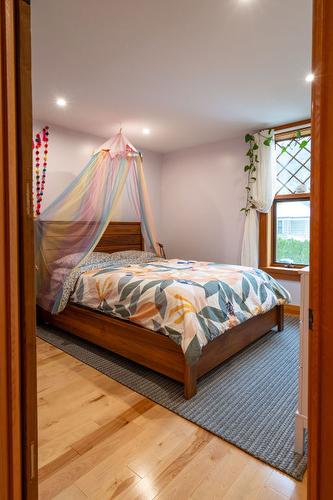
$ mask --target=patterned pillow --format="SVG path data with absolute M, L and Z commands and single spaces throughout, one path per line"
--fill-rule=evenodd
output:
M 130 250 L 126 251 L 123 251 L 115 252 L 110 255 L 112 261 L 113 260 L 121 261 L 125 260 L 136 261 L 140 261 L 144 262 L 151 259 L 153 260 L 157 258 L 156 254 L 152 252 L 141 251 L 135 250 Z

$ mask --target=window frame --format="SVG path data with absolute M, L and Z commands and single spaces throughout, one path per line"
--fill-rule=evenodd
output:
M 281 195 L 277 195 L 274 199 L 272 207 L 272 241 L 272 249 L 271 253 L 272 259 L 271 265 L 277 267 L 282 267 L 288 269 L 302 269 L 310 264 L 285 264 L 280 262 L 276 260 L 276 249 L 277 223 L 277 216 L 276 218 L 277 203 L 295 201 L 310 201 L 310 193 L 303 193 L 299 194 Z
M 295 200 L 309 200 L 311 204 L 311 192 L 307 193 L 300 193 L 276 195 L 273 202 L 271 210 L 268 214 L 262 213 L 259 214 L 259 268 L 264 270 L 274 277 L 280 279 L 299 281 L 300 279 L 299 269 L 305 267 L 305 265 L 297 264 L 284 264 L 276 261 L 275 255 L 276 251 L 276 203 L 282 200 L 288 201 Z M 287 124 L 275 127 L 275 139 L 280 140 L 295 137 L 298 130 L 304 136 L 311 134 L 311 120 L 304 120 L 304 121 Z M 282 132 L 278 132 L 280 129 Z

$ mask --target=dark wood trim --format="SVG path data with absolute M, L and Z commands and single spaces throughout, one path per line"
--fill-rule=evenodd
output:
M 293 194 L 277 195 L 275 196 L 275 200 L 291 200 L 291 201 L 296 199 L 297 200 L 309 200 L 311 196 L 310 193 L 295 193 Z
M 294 271 L 305 266 L 296 264 L 291 267 L 287 265 L 284 265 L 276 261 L 275 252 L 276 251 L 275 238 L 276 233 L 275 228 L 276 219 L 275 215 L 276 201 L 299 200 L 307 200 L 311 199 L 311 193 L 293 193 L 295 194 L 276 195 L 273 202 L 272 208 L 268 214 L 259 213 L 259 268 L 264 270 L 277 279 L 284 279 L 292 281 L 299 281 L 300 279 L 298 273 Z M 301 121 L 284 124 L 274 128 L 275 131 L 287 129 L 291 129 L 294 127 L 307 126 L 310 126 L 303 129 L 303 132 L 308 131 L 311 126 L 311 119 L 301 120 Z M 282 133 L 277 135 L 277 137 L 282 137 Z M 292 129 L 287 134 L 293 133 Z
M 271 213 L 267 214 L 261 213 L 259 215 L 259 268 L 265 271 L 273 277 L 277 279 L 293 281 L 300 281 L 300 276 L 298 272 L 298 268 L 293 268 L 282 266 L 275 266 L 271 265 L 272 259 L 271 250 L 272 252 L 272 218 Z
M 310 306 L 313 312 L 313 326 L 309 334 L 309 463 L 308 499 L 333 499 L 333 483 L 332 479 L 333 459 L 333 427 L 332 423 L 333 407 L 333 338 L 332 334 L 333 316 L 332 298 L 333 294 L 333 263 L 332 259 L 333 237 L 333 198 L 332 194 L 333 176 L 333 143 L 330 136 L 333 124 L 333 2 L 329 0 L 314 0 L 313 21 L 313 44 L 312 71 L 315 77 L 312 87 L 312 169 L 311 190 L 312 196 L 310 280 Z
M 293 265 L 292 267 L 275 262 L 274 253 L 275 225 L 274 223 L 275 219 L 274 217 L 275 201 L 282 200 L 303 199 L 307 200 L 311 198 L 307 193 L 298 195 L 284 195 L 280 197 L 276 197 L 271 210 L 268 214 L 262 213 L 259 214 L 259 268 L 263 270 L 275 278 L 292 281 L 300 281 L 300 277 L 298 270 L 305 265 Z
M 266 267 L 261 267 L 261 269 L 276 279 L 282 280 L 295 281 L 300 281 L 299 268 L 291 268 L 283 267 L 275 266 L 277 267 L 272 266 L 268 266 Z M 305 266 L 300 266 L 303 267 Z
M 280 331 L 283 327 L 283 306 L 278 306 L 263 314 L 253 318 L 229 330 L 206 345 L 203 350 L 200 360 L 194 365 L 188 366 L 180 346 L 166 336 L 142 327 L 131 322 L 115 318 L 95 310 L 73 304 L 69 304 L 63 312 L 57 315 L 53 315 L 39 308 L 38 316 L 41 321 L 51 324 L 64 330 L 110 350 L 122 356 L 145 366 L 184 384 L 184 395 L 188 400 L 196 393 L 197 379 L 265 334 L 276 326 Z
M 284 306 L 285 310 L 285 313 L 291 315 L 300 316 L 300 307 L 301 306 L 292 304 L 288 304 Z
M 307 136 L 311 135 L 311 126 L 310 126 L 303 128 L 299 128 L 292 130 L 275 134 L 275 142 L 283 141 L 284 140 L 289 139 L 289 140 L 297 138 L 297 134 L 299 134 L 302 136 Z
M 31 79 L 31 44 L 30 21 L 30 4 L 21 0 L 16 3 L 17 9 L 16 16 L 17 50 L 16 58 L 17 78 L 17 128 L 20 139 L 18 143 L 18 169 L 20 209 L 20 246 L 21 306 L 20 310 L 21 318 L 22 374 L 22 400 L 25 413 L 22 424 L 22 436 L 25 453 L 23 455 L 24 479 L 23 484 L 23 495 L 26 500 L 32 500 L 38 497 L 38 481 L 37 475 L 38 467 L 37 458 L 38 450 L 37 427 L 37 385 L 36 381 L 35 290 L 34 243 L 33 211 L 32 200 L 32 153 L 31 147 L 32 129 L 32 102 Z
M 29 6 L 22 0 L 3 0 L 0 4 L 0 199 L 0 293 L 2 299 L 0 303 L 0 392 L 1 396 L 0 413 L 0 499 L 37 499 L 37 488 L 31 489 L 30 438 L 36 431 L 36 386 L 33 382 L 36 378 L 34 317 L 35 313 L 34 292 L 33 249 L 33 235 L 32 214 L 28 202 L 31 196 L 31 184 L 28 179 L 31 174 L 31 91 Z M 34 481 L 37 486 L 37 456 L 35 456 L 35 476 Z
M 16 499 L 27 498 L 25 486 L 25 473 L 24 469 L 25 455 L 31 452 L 25 448 L 24 435 L 24 423 L 29 420 L 24 403 L 25 393 L 23 359 L 25 355 L 25 345 L 21 335 L 25 328 L 22 312 L 25 308 L 25 298 L 22 294 L 24 287 L 20 257 L 23 253 L 21 235 L 22 213 L 21 168 L 26 159 L 25 154 L 29 150 L 31 155 L 31 132 L 23 126 L 31 111 L 31 99 L 24 95 L 25 103 L 19 89 L 23 82 L 23 76 L 29 67 L 29 61 L 24 69 L 21 48 L 22 35 L 30 36 L 26 26 L 21 25 L 22 19 L 22 0 L 3 0 L 0 4 L 0 185 L 0 293 L 2 299 L 0 303 L 0 391 L 1 397 L 0 416 L 0 496 L 4 499 Z M 31 301 L 32 316 L 34 315 L 33 296 L 26 299 Z M 24 166 L 31 170 L 30 158 Z M 32 391 L 31 400 L 34 405 L 35 395 Z M 33 373 L 36 367 L 32 364 L 29 368 Z M 28 73 L 28 89 L 30 84 L 30 73 Z M 35 336 L 35 331 L 31 330 L 31 335 Z M 26 199 L 24 195 L 24 205 L 26 208 Z
M 297 127 L 309 125 L 311 126 L 311 118 L 310 118 L 302 120 L 288 123 L 278 125 L 278 126 L 271 127 L 275 132 L 281 130 L 290 129 L 294 127 L 296 128 Z

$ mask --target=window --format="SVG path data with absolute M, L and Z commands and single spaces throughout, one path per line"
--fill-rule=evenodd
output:
M 274 218 L 276 222 L 276 233 L 275 235 L 274 262 L 278 264 L 283 264 L 288 266 L 297 265 L 309 265 L 309 259 L 310 222 L 310 202 L 308 198 L 303 199 L 283 200 L 276 199 L 274 203 L 275 205 L 275 211 Z
M 260 226 L 260 267 L 267 268 L 268 272 L 281 278 L 294 279 L 298 277 L 296 269 L 309 265 L 310 231 L 310 191 L 311 169 L 311 128 L 307 126 L 301 129 L 275 134 L 277 169 L 277 192 L 269 216 L 262 215 Z

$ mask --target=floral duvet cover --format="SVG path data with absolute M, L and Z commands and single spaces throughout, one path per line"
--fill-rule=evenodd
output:
M 191 261 L 172 259 L 136 264 L 128 264 L 120 262 L 105 263 L 102 267 L 97 268 L 93 264 L 89 270 L 86 265 L 80 274 L 70 300 L 75 303 L 92 308 L 122 319 L 128 320 L 149 329 L 166 335 L 181 346 L 188 363 L 192 364 L 199 359 L 202 349 L 207 343 L 231 328 L 257 315 L 264 313 L 277 305 L 289 302 L 290 298 L 289 293 L 275 280 L 263 271 L 252 268 L 208 262 Z

